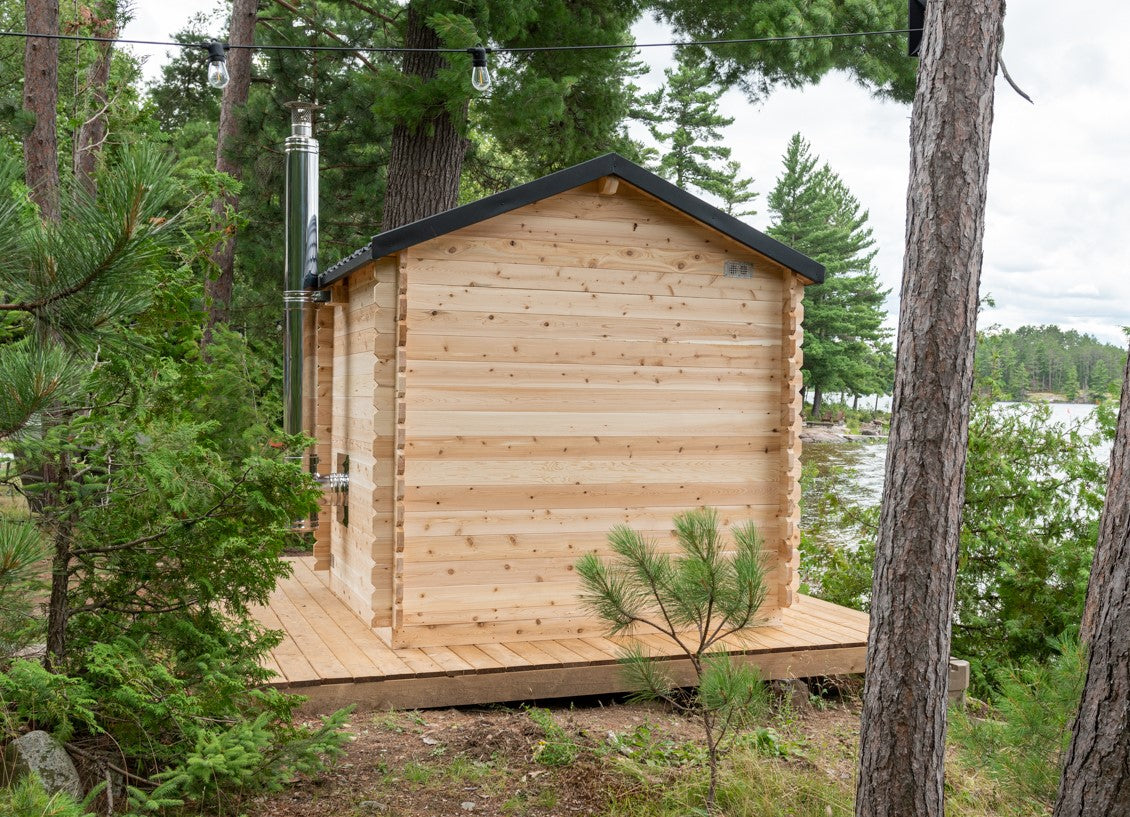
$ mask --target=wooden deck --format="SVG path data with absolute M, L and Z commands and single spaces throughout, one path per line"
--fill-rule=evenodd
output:
M 267 607 L 256 609 L 255 616 L 267 627 L 285 631 L 285 639 L 268 657 L 265 665 L 277 674 L 275 686 L 310 697 L 305 710 L 319 713 L 353 702 L 363 709 L 420 708 L 579 696 L 628 690 L 616 657 L 623 639 L 585 638 L 397 649 L 391 648 L 335 597 L 313 568 L 311 558 L 292 559 L 293 575 L 280 582 Z M 756 628 L 725 646 L 760 668 L 763 677 L 770 679 L 863 672 L 869 618 L 865 614 L 801 595 L 797 604 L 784 610 L 779 624 Z M 657 655 L 672 655 L 671 671 L 677 679 L 692 679 L 689 661 L 677 659 L 667 641 L 659 636 L 640 637 Z

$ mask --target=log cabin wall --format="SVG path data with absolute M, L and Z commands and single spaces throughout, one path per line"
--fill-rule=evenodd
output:
M 395 262 L 380 260 L 355 271 L 346 281 L 334 287 L 331 305 L 320 307 L 320 311 L 332 310 L 332 336 L 330 460 L 323 465 L 323 472 L 348 470 L 351 484 L 344 505 L 324 514 L 321 526 L 330 529 L 331 570 L 330 583 L 332 591 L 373 628 L 391 627 L 392 607 L 394 443 L 395 425 L 392 395 L 395 373 Z
M 574 563 L 584 551 L 605 551 L 609 528 L 625 522 L 670 548 L 672 515 L 698 505 L 716 506 L 726 526 L 753 518 L 764 535 L 771 590 L 763 616 L 791 603 L 796 581 L 800 282 L 792 272 L 623 182 L 606 178 L 410 247 L 375 274 L 365 267 L 349 277 L 349 305 L 334 323 L 335 398 L 334 447 L 351 452 L 350 527 L 334 541 L 334 590 L 379 626 L 390 621 L 394 646 L 431 646 L 603 634 L 604 627 L 578 605 Z M 723 276 L 727 260 L 750 265 L 751 279 Z M 372 396 L 399 391 L 391 419 Z M 338 395 L 359 408 L 337 415 Z M 394 517 L 385 512 L 392 489 Z

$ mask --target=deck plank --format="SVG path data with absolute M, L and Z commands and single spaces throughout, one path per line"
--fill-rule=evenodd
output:
M 491 643 L 487 642 L 476 645 L 480 650 L 495 660 L 502 666 L 509 668 L 525 668 L 529 666 L 531 662 L 508 648 L 504 645 L 499 643 Z
M 809 618 L 836 624 L 841 627 L 852 630 L 861 640 L 866 640 L 869 630 L 869 616 L 863 612 L 840 607 L 819 599 L 801 596 L 799 602 L 793 610 Z
M 581 655 L 565 646 L 558 640 L 550 640 L 537 641 L 538 647 L 560 661 L 564 666 L 581 665 L 588 663 Z
M 561 662 L 540 647 L 540 642 L 504 642 L 503 646 L 523 658 L 530 668 L 555 668 L 561 666 Z
M 500 671 L 506 666 L 493 658 L 475 645 L 453 645 L 450 650 L 463 661 L 472 666 L 474 670 L 481 672 Z
M 278 617 L 289 637 L 311 665 L 320 680 L 333 679 L 344 679 L 350 677 L 348 670 L 332 653 L 326 646 L 320 634 L 303 616 L 301 612 L 290 599 L 287 592 L 287 583 L 293 580 L 285 579 L 279 582 L 279 587 L 271 597 L 271 607 Z
M 582 658 L 587 664 L 604 663 L 617 660 L 616 656 L 608 653 L 591 643 L 588 639 L 573 638 L 569 639 L 557 639 L 558 643 L 567 648 Z
M 633 636 L 569 638 L 413 648 L 392 648 L 332 593 L 309 559 L 295 559 L 292 576 L 280 581 L 267 606 L 253 608 L 253 615 L 263 626 L 284 631 L 284 640 L 262 660 L 265 668 L 279 675 L 270 685 L 294 689 L 309 696 L 312 713 L 353 701 L 365 706 L 429 707 L 624 691 L 628 682 L 617 664 L 622 646 L 632 642 Z M 862 672 L 864 665 L 869 620 L 867 614 L 801 595 L 794 606 L 781 611 L 773 623 L 727 637 L 721 646 L 762 669 L 763 677 L 772 678 Z M 690 666 L 675 644 L 661 634 L 642 632 L 637 639 L 655 654 L 671 659 L 670 672 L 685 677 Z
M 473 666 L 447 647 L 421 647 L 421 651 L 442 668 L 448 674 L 461 674 L 474 670 Z
M 825 639 L 828 643 L 838 646 L 848 646 L 859 643 L 855 630 L 830 622 L 818 620 L 791 609 L 781 610 L 782 618 L 790 628 L 804 633 L 811 639 Z M 819 640 L 813 643 L 821 643 Z
M 348 640 L 340 646 L 363 656 L 375 668 L 371 671 L 375 677 L 393 678 L 414 676 L 416 672 L 391 648 L 386 645 L 365 623 L 339 601 L 316 573 L 310 569 L 309 561 L 302 559 L 300 566 L 295 566 L 294 577 L 317 604 L 323 616 L 322 621 L 329 620 Z
M 335 620 L 326 614 L 323 608 L 307 589 L 297 582 L 292 581 L 280 584 L 280 588 L 294 607 L 320 639 L 323 646 L 338 662 L 346 673 L 340 678 L 335 677 L 331 680 L 350 678 L 372 679 L 382 676 L 381 668 L 368 657 L 366 651 L 357 649 L 357 645 L 346 634 Z
M 271 652 L 271 657 L 275 660 L 287 682 L 293 684 L 315 682 L 319 680 L 318 674 L 299 648 L 270 603 L 267 607 L 254 608 L 253 613 L 259 622 L 269 629 L 283 631 L 285 637 Z
M 419 648 L 396 649 L 396 656 L 407 665 L 416 677 L 426 677 L 446 674 L 445 670 L 435 661 Z

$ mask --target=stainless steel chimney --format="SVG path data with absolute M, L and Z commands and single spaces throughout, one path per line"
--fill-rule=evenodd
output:
M 291 135 L 283 142 L 286 161 L 285 203 L 284 326 L 284 342 L 283 425 L 285 434 L 294 435 L 313 431 L 303 414 L 304 393 L 303 383 L 308 362 L 304 360 L 304 332 L 306 307 L 326 300 L 316 290 L 318 279 L 319 209 L 319 144 L 313 136 L 313 118 L 320 106 L 304 102 L 287 103 L 291 111 Z M 319 474 L 318 455 L 310 450 L 307 469 L 333 497 L 332 504 L 342 505 L 349 486 L 348 473 Z M 295 521 L 294 528 L 309 531 L 318 526 L 316 513 L 311 519 Z
M 313 117 L 319 106 L 304 102 L 291 102 L 286 105 L 291 111 L 291 134 L 284 142 L 286 161 L 285 224 L 286 244 L 284 274 L 284 372 L 283 395 L 284 432 L 290 436 L 306 431 L 303 415 L 303 335 L 306 304 L 312 303 L 318 274 L 319 206 L 318 170 L 319 144 L 313 136 Z

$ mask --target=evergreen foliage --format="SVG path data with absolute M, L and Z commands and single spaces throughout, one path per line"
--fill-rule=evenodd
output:
M 798 87 L 814 82 L 833 70 L 844 71 L 879 96 L 908 102 L 914 97 L 916 61 L 905 56 L 905 41 L 900 37 L 877 38 L 863 46 L 848 39 L 779 42 L 713 46 L 710 50 L 712 73 L 725 85 L 739 87 L 753 102 L 765 98 L 775 87 Z M 859 0 L 847 4 L 838 0 L 811 0 L 802 4 L 763 0 L 652 0 L 646 6 L 688 39 L 701 40 L 794 36 L 819 32 L 897 30 L 906 27 L 906 4 L 890 0 Z
M 133 808 L 151 812 L 181 803 L 230 802 L 253 787 L 273 786 L 335 754 L 343 712 L 313 731 L 293 725 L 294 698 L 254 689 L 267 679 L 259 658 L 279 639 L 252 622 L 247 606 L 264 601 L 287 564 L 279 558 L 292 521 L 313 509 L 316 491 L 301 471 L 267 443 L 275 412 L 263 404 L 259 371 L 240 336 L 218 331 L 207 362 L 200 358 L 200 260 L 208 256 L 209 207 L 200 197 L 193 200 L 173 219 L 166 204 L 180 195 L 167 163 L 149 149 L 117 151 L 97 185 L 98 199 L 76 190 L 61 197 L 66 217 L 59 224 L 41 223 L 17 181 L 5 181 L 0 213 L 5 254 L 0 270 L 4 330 L 0 337 L 0 369 L 9 392 L 21 398 L 4 404 L 6 444 L 15 455 L 21 478 L 11 480 L 28 501 L 31 517 L 0 520 L 0 582 L 19 591 L 5 602 L 0 643 L 17 647 L 47 637 L 47 664 L 18 660 L 0 665 L 0 710 L 8 716 L 4 731 L 43 727 L 82 747 L 112 747 L 133 786 Z M 33 561 L 46 550 L 51 563 L 46 622 L 22 616 Z
M 893 352 L 889 343 L 890 331 L 882 326 L 886 315 L 883 304 L 888 292 L 880 288 L 876 272 L 870 267 L 875 253 L 871 229 L 867 226 L 868 216 L 837 174 L 826 164 L 821 164 L 799 132 L 792 137 L 783 159 L 783 170 L 768 200 L 773 219 L 768 234 L 825 265 L 825 283 L 806 289 L 805 297 L 803 374 L 806 388 L 813 389 L 813 416 L 818 415 L 823 393 L 834 390 L 859 395 L 889 393 L 893 386 Z
M 19 520 L 7 519 L 0 512 L 0 662 L 17 653 L 35 641 L 41 632 L 41 624 L 35 613 L 36 603 L 42 596 L 45 585 L 40 575 L 42 563 L 48 552 L 36 527 Z
M 952 740 L 958 747 L 963 761 L 971 768 L 987 773 L 994 782 L 1002 811 L 1018 815 L 1046 815 L 1055 801 L 1065 751 L 1070 740 L 1071 728 L 1086 676 L 1086 650 L 1077 640 L 1064 639 L 1054 642 L 1057 652 L 1043 662 L 1026 662 L 1018 668 L 1004 667 L 995 674 L 997 692 L 992 697 L 990 718 L 975 718 L 960 709 L 954 712 Z
M 69 795 L 63 792 L 48 794 L 34 775 L 28 775 L 9 787 L 0 787 L 0 812 L 8 817 L 96 817 L 95 813 L 78 803 Z
M 1023 326 L 1016 330 L 991 328 L 978 334 L 978 347 L 975 360 L 976 387 L 982 394 L 993 394 L 1008 400 L 1023 400 L 1033 393 L 1050 393 L 1074 400 L 1084 398 L 1098 403 L 1119 386 L 1117 375 L 1123 370 L 1127 353 L 1125 347 L 1099 342 L 1095 337 L 1052 325 L 1038 326 Z
M 721 643 L 738 632 L 756 624 L 756 614 L 766 596 L 761 538 L 752 522 L 732 528 L 733 546 L 727 544 L 719 531 L 717 511 L 705 507 L 674 516 L 674 530 L 680 554 L 673 558 L 627 526 L 615 526 L 608 538 L 615 557 L 609 562 L 589 553 L 575 565 L 582 587 L 582 603 L 607 623 L 613 634 L 657 631 L 672 642 L 693 666 L 697 689 L 688 695 L 639 642 L 628 648 L 621 661 L 641 700 L 662 700 L 702 721 L 709 762 L 710 782 L 706 800 L 706 811 L 713 809 L 718 776 L 718 761 L 726 740 L 749 718 L 763 710 L 766 700 L 757 671 L 748 665 L 734 662 Z
M 722 130 L 733 123 L 733 118 L 721 115 L 718 110 L 722 89 L 711 74 L 702 52 L 694 49 L 681 49 L 677 68 L 665 70 L 666 86 L 639 98 L 640 118 L 646 120 L 651 135 L 661 146 L 657 172 L 681 188 L 695 187 L 723 198 L 728 213 L 735 215 L 754 215 L 755 211 L 734 212 L 735 208 L 745 205 L 757 195 L 750 190 L 752 180 L 738 178 L 739 164 L 730 160 L 731 150 L 721 144 Z
M 983 691 L 995 684 L 996 672 L 1005 667 L 1050 660 L 1058 650 L 1056 638 L 1077 635 L 1104 493 L 1106 469 L 1095 448 L 1113 437 L 1110 406 L 1101 411 L 1098 434 L 1085 432 L 1083 421 L 1052 423 L 1047 406 L 1002 406 L 980 399 L 973 404 L 953 627 L 953 654 L 971 661 L 975 687 Z M 845 606 L 868 608 L 878 509 L 841 508 L 835 523 L 860 530 L 859 546 L 844 548 L 817 542 L 806 534 L 802 539 L 802 562 L 813 593 Z

